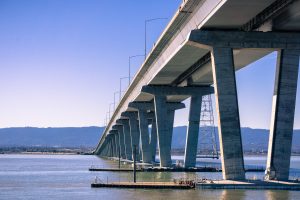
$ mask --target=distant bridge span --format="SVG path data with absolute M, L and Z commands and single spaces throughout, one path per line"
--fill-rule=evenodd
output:
M 147 163 L 152 162 L 155 156 L 157 140 L 161 167 L 171 167 L 171 142 L 174 117 L 174 111 L 184 107 L 182 101 L 191 97 L 191 101 L 185 153 L 185 167 L 195 167 L 201 102 L 202 96 L 213 93 L 216 95 L 216 107 L 219 119 L 218 124 L 222 162 L 223 179 L 245 179 L 245 174 L 240 129 L 240 125 L 235 76 L 235 71 L 240 69 L 274 51 L 278 51 L 278 58 L 274 91 L 266 178 L 284 180 L 288 179 L 290 160 L 297 83 L 300 48 L 300 0 L 185 0 L 167 26 L 135 76 L 132 82 L 116 108 L 95 150 L 95 154 L 111 157 L 117 157 L 120 152 L 122 158 L 133 160 L 133 149 L 137 147 L 138 153 L 137 158 Z M 152 123 L 152 133 L 149 139 L 148 128 L 148 123 Z

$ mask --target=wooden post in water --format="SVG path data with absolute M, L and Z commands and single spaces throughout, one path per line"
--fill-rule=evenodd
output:
M 119 156 L 118 154 L 119 158 L 119 164 L 118 162 L 119 166 L 119 170 L 120 169 L 121 163 L 120 159 L 121 155 L 120 152 L 120 148 L 119 150 Z
M 134 168 L 133 173 L 134 177 L 133 175 L 134 181 L 135 184 L 136 182 L 136 145 L 134 145 L 134 153 L 133 158 L 134 164 L 133 162 L 134 166 L 133 165 Z

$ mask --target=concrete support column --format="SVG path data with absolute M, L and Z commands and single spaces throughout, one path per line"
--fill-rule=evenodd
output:
M 115 137 L 116 136 L 112 135 L 112 157 L 116 157 L 116 153 L 117 149 L 116 150 L 117 146 L 116 148 L 116 142 Z
M 108 145 L 108 152 L 107 156 L 110 157 L 112 157 L 113 154 L 111 146 L 112 146 L 111 142 L 111 138 L 109 138 L 108 143 L 107 147 Z M 107 137 L 108 137 L 108 136 L 107 135 Z
M 117 129 L 119 138 L 120 148 L 120 154 L 121 158 L 126 158 L 125 151 L 125 144 L 124 139 L 125 141 L 124 137 L 123 126 L 121 125 L 116 125 L 115 128 Z
M 134 151 L 134 145 L 136 148 L 137 156 L 136 160 L 139 160 L 140 157 L 139 156 L 140 148 L 139 141 L 140 143 L 140 138 L 139 123 L 137 119 L 137 112 L 126 112 L 122 113 L 122 116 L 127 117 L 129 118 L 130 132 L 131 137 L 131 141 L 132 147 L 131 145 L 132 153 L 132 159 L 133 161 L 134 154 L 133 149 Z
M 101 154 L 99 155 L 107 157 L 108 155 L 108 141 L 106 137 L 104 147 L 102 152 L 101 150 Z
M 216 100 L 216 108 L 218 115 L 218 129 L 220 142 L 220 146 L 222 162 L 222 173 L 224 179 L 230 179 L 234 180 L 245 179 L 245 175 L 242 144 L 240 125 L 238 103 L 236 85 L 235 73 L 233 57 L 233 52 L 231 48 L 213 47 L 211 52 L 213 76 Z
M 195 167 L 196 163 L 196 159 L 198 142 L 199 130 L 199 125 L 200 115 L 201 109 L 202 97 L 203 96 L 200 95 L 196 96 L 192 96 L 191 98 L 189 114 L 189 119 L 187 131 L 186 142 L 185 149 L 184 164 L 186 168 L 193 167 Z
M 116 152 L 115 157 L 119 157 L 119 153 L 120 149 L 119 146 L 120 148 L 119 143 L 119 137 L 117 133 L 114 134 L 115 140 L 116 151 L 115 154 Z
M 157 136 L 156 121 L 155 115 L 154 115 L 151 121 L 152 121 L 151 124 L 152 122 L 151 135 L 150 144 L 151 160 L 153 162 L 155 162 L 156 151 L 157 147 Z
M 124 140 L 125 154 L 125 158 L 128 160 L 132 160 L 132 147 L 131 140 L 130 129 L 129 120 L 127 119 L 120 119 L 116 121 L 118 122 L 116 123 L 122 124 L 123 128 Z
M 173 130 L 174 114 L 174 110 L 171 110 L 167 109 L 167 107 L 166 96 L 160 96 L 156 95 L 154 98 L 155 106 L 156 122 L 158 141 L 159 150 L 160 164 L 161 167 L 169 167 L 172 165 L 171 154 L 171 150 L 172 134 Z
M 110 145 L 111 153 L 110 157 L 114 157 L 115 153 L 114 143 L 114 139 L 111 135 L 110 141 Z
M 271 122 L 269 141 L 268 157 L 267 162 L 266 175 L 266 179 L 288 180 L 289 176 L 290 160 L 292 143 L 293 131 L 296 97 L 297 86 L 297 82 L 299 66 L 299 51 L 293 50 L 285 49 L 278 52 L 276 74 L 274 91 L 273 98 L 273 102 Z
M 145 163 L 151 163 L 152 159 L 151 158 L 151 154 L 149 140 L 148 120 L 147 115 L 148 115 L 147 110 L 143 109 L 139 109 L 138 113 L 139 117 L 140 136 L 141 140 L 141 145 L 142 161 Z

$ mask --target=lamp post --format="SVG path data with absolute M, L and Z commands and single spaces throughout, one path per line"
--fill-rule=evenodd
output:
M 116 102 L 116 98 L 115 100 L 116 94 L 119 94 L 119 91 L 115 92 L 114 93 L 114 104 L 113 102 L 114 108 L 114 112 L 116 108 L 116 106 L 115 108 Z
M 122 77 L 120 78 L 119 89 L 119 102 L 121 100 L 122 92 L 122 81 L 123 79 L 127 79 L 130 77 Z
M 129 82 L 128 87 L 130 85 L 131 79 L 131 59 L 138 57 L 141 57 L 145 55 L 135 55 L 133 56 L 129 56 L 129 77 L 128 75 Z
M 106 125 L 107 125 L 110 119 L 110 113 L 108 111 L 106 114 Z
M 145 22 L 144 26 L 145 30 L 144 45 L 144 53 L 145 59 L 146 61 L 147 49 L 147 23 L 154 21 L 161 20 L 165 20 L 169 18 L 153 18 L 151 19 L 146 19 Z
M 114 103 L 110 103 L 112 104 L 109 104 L 109 113 L 108 111 L 109 115 L 109 122 L 111 118 L 110 113 L 111 115 L 111 105 L 115 104 Z

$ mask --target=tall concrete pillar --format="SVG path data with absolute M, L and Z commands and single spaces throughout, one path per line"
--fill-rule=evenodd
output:
M 185 149 L 184 164 L 185 168 L 194 167 L 195 167 L 196 163 L 197 147 L 198 145 L 199 127 L 200 114 L 201 110 L 202 96 L 200 95 L 195 96 L 195 95 L 191 97 L 191 98 L 189 114 L 189 120 L 187 130 L 186 142 Z
M 118 133 L 119 141 L 119 146 L 120 154 L 121 158 L 126 158 L 125 151 L 124 133 L 123 132 L 123 125 L 117 124 L 119 125 L 115 125 L 114 124 L 113 129 L 116 129 Z
M 132 149 L 132 161 L 134 158 L 134 148 L 133 148 L 135 145 L 137 154 L 139 154 L 140 148 L 139 149 L 140 134 L 139 127 L 139 123 L 137 119 L 138 117 L 137 112 L 126 112 L 122 113 L 122 116 L 130 118 L 129 119 L 130 130 Z M 136 155 L 136 160 L 139 160 L 139 155 Z
M 275 85 L 273 97 L 273 104 L 269 140 L 269 144 L 267 164 L 266 173 L 266 179 L 288 180 L 289 176 L 290 160 L 292 144 L 293 130 L 295 107 L 296 100 L 297 82 L 299 66 L 299 51 L 285 49 L 278 52 L 277 65 L 276 72 Z
M 147 112 L 154 109 L 154 107 L 153 102 L 130 102 L 128 106 L 129 107 L 133 108 L 138 110 L 138 114 L 140 131 L 140 138 L 142 161 L 145 163 L 151 163 L 153 160 L 151 154 L 151 150 L 149 134 L 148 121 L 149 117 L 153 118 L 153 113 L 151 113 Z
M 151 161 L 154 162 L 155 162 L 156 151 L 157 147 L 157 134 L 156 123 L 155 114 L 154 114 L 151 121 L 152 126 L 151 131 L 150 145 L 151 157 Z
M 220 146 L 222 162 L 222 173 L 224 179 L 230 179 L 234 180 L 245 179 L 245 175 L 242 144 L 240 125 L 238 103 L 236 85 L 235 73 L 233 57 L 233 52 L 231 48 L 213 47 L 211 52 L 212 64 L 212 68 L 215 92 L 216 100 L 216 108 L 218 115 L 218 129 L 220 142 Z
M 142 161 L 145 163 L 151 163 L 152 159 L 151 160 L 151 155 L 149 139 L 148 121 L 147 116 L 147 111 L 143 109 L 141 109 L 138 111 L 139 119 L 140 135 L 141 139 L 141 145 Z
M 104 146 L 102 151 L 101 151 L 100 155 L 103 156 L 107 157 L 108 155 L 108 140 L 109 139 L 105 138 L 105 141 L 103 145 Z
M 119 146 L 119 137 L 117 133 L 114 134 L 115 142 L 115 150 L 116 148 L 115 154 L 116 152 L 115 157 L 119 157 L 119 149 L 120 151 Z
M 116 144 L 115 136 L 116 135 L 112 134 L 112 151 L 113 149 L 112 153 L 113 153 L 112 157 L 116 157 L 117 153 L 115 152 L 117 151 L 116 147 L 117 149 Z
M 124 141 L 125 151 L 125 156 L 127 160 L 132 160 L 132 147 L 131 140 L 130 129 L 129 120 L 127 119 L 120 119 L 116 121 L 118 122 L 116 123 L 122 124 L 123 126 Z
M 110 145 L 111 153 L 110 157 L 114 157 L 115 153 L 114 142 L 114 137 L 110 136 Z
M 172 166 L 171 153 L 171 146 L 172 140 L 173 126 L 175 110 L 177 108 L 170 108 L 166 100 L 166 96 L 162 96 L 158 95 L 155 96 L 154 97 L 155 107 L 156 121 L 156 125 L 158 140 L 160 162 L 160 167 L 168 167 Z
M 111 147 L 112 146 L 111 142 L 111 138 L 109 136 L 108 145 L 108 157 L 112 157 L 113 156 L 113 152 L 111 151 L 113 151 Z

